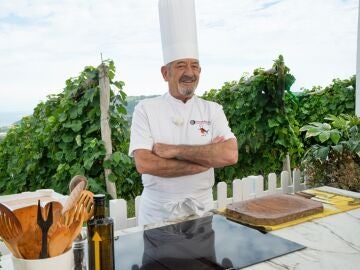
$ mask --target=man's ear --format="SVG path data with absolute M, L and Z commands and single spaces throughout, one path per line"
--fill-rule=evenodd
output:
M 161 72 L 163 77 L 165 81 L 168 81 L 168 74 L 169 72 L 167 67 L 166 66 L 162 66 L 161 68 Z

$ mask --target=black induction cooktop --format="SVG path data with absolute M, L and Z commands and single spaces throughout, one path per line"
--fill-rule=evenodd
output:
M 305 248 L 305 247 L 297 243 L 282 238 L 269 233 L 265 233 L 231 221 L 220 215 L 213 215 L 176 224 L 121 236 L 115 242 L 115 258 L 116 270 L 164 270 L 166 269 L 183 270 L 228 269 L 238 269 Z

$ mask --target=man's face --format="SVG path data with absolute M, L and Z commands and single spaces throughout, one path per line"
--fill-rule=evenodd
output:
M 201 70 L 198 60 L 194 59 L 180 59 L 172 62 L 161 68 L 162 75 L 169 85 L 169 90 L 171 95 L 178 99 L 185 101 L 192 97 L 197 86 L 199 81 L 199 77 Z

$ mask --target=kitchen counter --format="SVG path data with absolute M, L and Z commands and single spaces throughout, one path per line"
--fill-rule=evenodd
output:
M 278 230 L 269 233 L 297 243 L 307 247 L 306 248 L 253 265 L 242 269 L 264 270 L 272 269 L 345 269 L 349 270 L 354 269 L 358 269 L 360 264 L 360 208 L 321 218 Z M 145 227 L 140 226 L 121 230 L 115 233 L 116 236 L 125 236 L 134 233 L 140 233 L 146 230 L 171 224 L 171 222 L 164 223 Z M 0 264 L 4 270 L 13 270 L 11 259 L 10 255 L 6 255 L 1 258 Z

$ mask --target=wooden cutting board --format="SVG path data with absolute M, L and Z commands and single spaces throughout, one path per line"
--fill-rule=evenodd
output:
M 255 225 L 275 225 L 294 220 L 299 218 L 318 213 L 323 212 L 323 207 L 322 203 L 308 199 L 293 195 L 282 194 L 280 195 L 272 195 L 254 199 L 228 204 L 226 208 L 226 216 L 227 216 L 238 221 Z

